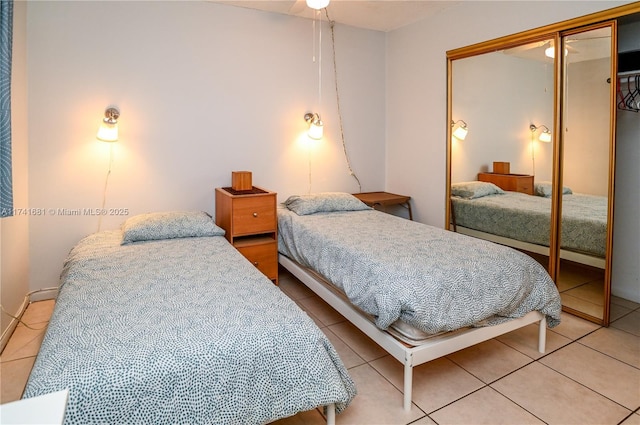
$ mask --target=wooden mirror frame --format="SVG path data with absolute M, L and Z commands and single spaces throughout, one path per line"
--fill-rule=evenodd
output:
M 445 229 L 450 230 L 451 224 L 451 205 L 452 125 L 452 111 L 453 61 L 506 49 L 537 41 L 553 39 L 555 46 L 561 46 L 562 37 L 569 34 L 586 30 L 590 27 L 595 28 L 606 25 L 612 25 L 612 37 L 611 75 L 615 75 L 617 70 L 617 39 L 616 22 L 608 22 L 627 15 L 640 13 L 640 2 L 622 6 L 526 31 L 452 50 L 447 51 L 447 128 L 445 211 Z M 616 109 L 615 89 L 611 89 L 610 153 L 608 195 L 608 222 L 605 259 L 604 308 L 602 320 L 564 306 L 562 310 L 608 327 L 609 322 L 613 229 L 615 138 Z M 549 243 L 549 275 L 556 281 L 560 265 L 559 243 L 561 208 L 562 167 L 560 163 L 562 156 L 562 143 L 554 143 L 553 154 L 553 171 L 551 217 L 552 224 Z M 553 101 L 554 107 L 553 134 L 559 134 L 558 129 L 562 128 L 562 94 L 564 71 L 564 62 L 563 55 L 559 55 L 558 60 L 554 61 L 554 90 Z

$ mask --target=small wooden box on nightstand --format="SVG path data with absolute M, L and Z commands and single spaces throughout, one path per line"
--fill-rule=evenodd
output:
M 216 224 L 225 230 L 225 238 L 263 273 L 277 285 L 278 281 L 277 221 L 276 210 L 276 193 L 253 186 L 250 190 L 237 191 L 230 187 L 216 188 Z

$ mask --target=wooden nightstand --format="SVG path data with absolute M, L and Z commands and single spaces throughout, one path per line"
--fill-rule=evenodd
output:
M 276 210 L 276 193 L 265 190 L 254 186 L 252 190 L 236 191 L 230 187 L 216 188 L 216 224 L 225 230 L 225 236 L 231 244 L 259 269 L 263 273 L 277 285 L 278 281 L 277 221 Z
M 412 197 L 385 192 L 366 192 L 364 193 L 355 193 L 353 195 L 372 208 L 378 206 L 387 207 L 385 206 L 399 205 L 405 207 L 408 211 L 409 219 L 413 221 L 410 200 Z
M 526 194 L 533 195 L 534 185 L 534 176 L 521 174 L 508 174 L 490 173 L 478 173 L 478 180 L 480 181 L 493 183 L 497 186 L 504 190 L 524 193 Z

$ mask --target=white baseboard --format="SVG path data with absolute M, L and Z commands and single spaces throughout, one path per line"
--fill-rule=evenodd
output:
M 41 290 L 33 292 L 29 295 L 30 302 L 42 301 L 43 300 L 55 299 L 58 294 L 58 287 L 54 288 L 48 288 Z

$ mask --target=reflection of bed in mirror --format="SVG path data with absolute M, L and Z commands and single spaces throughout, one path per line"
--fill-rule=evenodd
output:
M 453 230 L 459 232 L 539 254 L 548 255 L 550 233 L 551 193 L 549 184 L 535 184 L 534 195 L 502 190 L 491 183 L 478 182 L 453 183 L 451 201 Z M 607 197 L 574 193 L 568 188 L 564 188 L 562 197 L 561 258 L 604 269 L 605 261 L 607 226 Z

